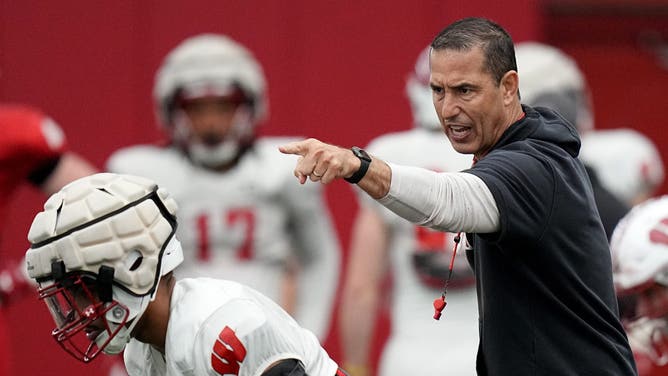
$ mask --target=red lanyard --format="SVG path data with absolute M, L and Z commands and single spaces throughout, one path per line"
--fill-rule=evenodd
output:
M 447 279 L 446 279 L 441 297 L 434 300 L 433 304 L 435 312 L 433 317 L 435 320 L 439 320 L 442 314 L 442 312 L 447 304 L 446 300 L 447 288 L 453 272 L 454 264 L 458 246 L 461 240 L 461 231 L 454 238 L 455 245 L 454 243 L 451 259 L 449 266 L 449 270 Z
M 442 314 L 442 312 L 447 304 L 446 299 L 447 292 L 447 288 L 453 272 L 454 265 L 455 259 L 457 252 L 458 247 L 461 240 L 461 231 L 454 237 L 454 245 L 448 272 L 448 276 L 444 284 L 443 292 L 440 297 L 435 299 L 433 303 L 434 309 L 434 313 L 433 317 L 435 320 L 439 320 Z M 474 156 L 472 164 L 473 165 L 477 164 L 478 159 Z

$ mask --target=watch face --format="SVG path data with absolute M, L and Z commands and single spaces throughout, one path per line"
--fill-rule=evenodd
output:
M 359 169 L 351 176 L 347 178 L 343 178 L 350 183 L 356 184 L 363 178 L 367 171 L 371 162 L 371 157 L 362 149 L 358 147 L 354 146 L 351 150 L 355 156 L 359 158 L 361 162 Z
M 351 148 L 353 152 L 358 158 L 363 159 L 370 162 L 371 160 L 371 158 L 366 151 L 356 146 Z

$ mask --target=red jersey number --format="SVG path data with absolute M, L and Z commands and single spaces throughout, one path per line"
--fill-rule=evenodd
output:
M 253 234 L 255 230 L 256 219 L 254 211 L 250 208 L 236 208 L 229 211 L 224 214 L 224 225 L 228 227 L 238 227 L 242 229 L 243 233 L 242 240 L 235 252 L 237 258 L 241 260 L 250 260 L 254 258 L 253 249 Z M 197 219 L 198 239 L 198 258 L 203 261 L 207 261 L 211 259 L 211 250 L 209 232 L 209 217 L 205 214 L 201 214 Z

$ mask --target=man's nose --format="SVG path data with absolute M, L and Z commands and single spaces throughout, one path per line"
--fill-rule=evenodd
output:
M 438 111 L 442 118 L 446 120 L 455 117 L 459 112 L 459 107 L 456 102 L 456 101 L 446 95 L 441 102 L 440 100 Z
M 224 117 L 216 110 L 209 109 L 202 112 L 200 116 L 201 126 L 202 124 L 202 130 L 206 131 L 215 132 L 225 128 L 225 121 Z

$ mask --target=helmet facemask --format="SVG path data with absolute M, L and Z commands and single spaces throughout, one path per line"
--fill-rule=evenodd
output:
M 193 127 L 193 120 L 188 116 L 183 103 L 173 106 L 172 118 L 172 136 L 175 142 L 183 148 L 193 162 L 205 167 L 215 169 L 223 167 L 231 163 L 251 144 L 254 137 L 254 129 L 252 103 L 244 99 L 242 94 L 225 96 L 209 96 L 214 100 L 227 101 L 234 107 L 231 117 L 230 124 L 224 132 L 212 131 L 197 135 Z M 197 100 L 197 96 L 188 100 Z M 237 98 L 242 95 L 241 101 Z M 237 88 L 236 92 L 240 93 Z
M 630 343 L 635 353 L 641 353 L 649 358 L 655 364 L 659 366 L 664 366 L 668 364 L 668 322 L 664 319 L 650 319 L 643 317 L 627 325 L 626 329 Z
M 100 352 L 105 350 L 110 343 L 119 333 L 128 321 L 130 310 L 119 302 L 108 299 L 108 292 L 102 291 L 110 291 L 111 285 L 105 287 L 101 286 L 98 279 L 81 274 L 71 274 L 38 290 L 39 298 L 45 302 L 54 320 L 56 326 L 52 332 L 52 336 L 61 347 L 77 359 L 87 363 L 96 357 Z M 114 320 L 107 319 L 112 316 Z
M 668 365 L 668 270 L 656 274 L 653 280 L 635 289 L 628 290 L 618 297 L 620 308 L 620 315 L 623 322 L 631 345 L 635 352 L 641 353 L 652 361 L 655 365 L 662 366 Z

